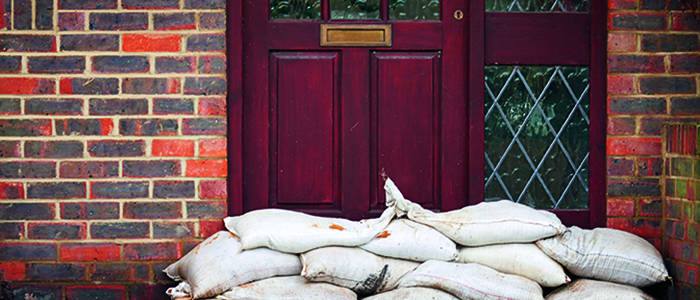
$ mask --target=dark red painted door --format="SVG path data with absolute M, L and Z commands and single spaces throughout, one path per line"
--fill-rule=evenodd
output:
M 380 4 L 376 20 L 333 20 L 329 6 L 334 0 L 321 0 L 316 19 L 299 19 L 279 19 L 274 15 L 274 1 L 246 0 L 243 5 L 244 28 L 243 57 L 243 211 L 271 207 L 291 209 L 322 215 L 358 219 L 374 216 L 384 208 L 384 194 L 380 172 L 384 169 L 409 199 L 435 210 L 455 209 L 468 203 L 467 179 L 467 62 L 468 48 L 467 7 L 463 1 L 441 1 L 438 20 L 393 20 L 388 0 L 374 1 Z M 391 46 L 320 46 L 321 24 L 391 25 Z

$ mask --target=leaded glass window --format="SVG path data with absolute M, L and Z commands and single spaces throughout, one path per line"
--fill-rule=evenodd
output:
M 439 10 L 440 12 L 440 4 L 439 0 L 390 0 L 389 6 L 389 15 L 390 19 L 411 20 L 436 20 L 440 19 Z
M 321 0 L 270 0 L 271 19 L 320 19 Z
M 331 15 L 331 19 L 379 19 L 379 14 L 380 0 L 330 0 Z
M 490 12 L 588 12 L 590 9 L 590 5 L 589 0 L 485 0 L 485 11 Z

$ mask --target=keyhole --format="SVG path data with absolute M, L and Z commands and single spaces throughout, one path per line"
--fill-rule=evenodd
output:
M 462 19 L 464 14 L 463 13 L 461 10 L 456 10 L 454 13 L 454 15 L 455 19 L 460 20 Z

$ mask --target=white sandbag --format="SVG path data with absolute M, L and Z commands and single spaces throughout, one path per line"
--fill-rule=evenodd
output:
M 297 255 L 288 254 L 264 248 L 244 251 L 240 251 L 241 246 L 238 238 L 229 232 L 221 230 L 201 243 L 181 259 L 167 267 L 164 271 L 171 279 L 184 281 L 187 283 L 171 289 L 167 292 L 172 298 L 181 297 L 183 293 L 188 294 L 194 299 L 214 296 L 222 293 L 232 287 L 250 282 L 275 276 L 298 275 L 303 267 Z
M 505 244 L 476 247 L 464 247 L 460 249 L 457 262 L 464 263 L 477 263 L 486 266 L 503 273 L 517 275 L 525 277 L 534 281 L 545 287 L 555 287 L 570 282 L 570 278 L 566 275 L 562 266 L 544 253 L 533 243 L 526 244 Z
M 664 281 L 669 278 L 661 256 L 654 246 L 638 236 L 623 231 L 606 228 L 598 228 L 591 230 L 585 230 L 574 226 L 559 236 L 539 241 L 535 244 L 546 254 L 560 263 L 573 274 L 583 277 L 608 281 L 641 287 Z
M 646 294 L 641 290 L 635 287 L 608 282 L 584 279 L 580 279 L 568 285 L 549 294 L 545 300 L 568 300 L 572 299 L 581 300 L 603 300 L 610 299 L 639 300 L 654 300 L 654 298 Z
M 543 299 L 541 287 L 536 282 L 520 276 L 501 273 L 485 266 L 477 264 L 463 264 L 431 260 L 422 264 L 414 271 L 406 275 L 400 282 L 399 287 L 428 287 L 440 289 L 446 291 L 462 300 L 494 300 L 498 299 L 521 300 L 528 300 Z
M 437 289 L 420 287 L 411 287 L 407 288 L 400 288 L 365 298 L 362 300 L 395 300 L 399 299 L 404 300 L 459 300 L 456 297 L 446 292 Z
M 325 247 L 310 251 L 301 255 L 303 267 L 301 275 L 310 281 L 331 283 L 348 288 L 363 296 L 387 291 L 395 288 L 401 278 L 406 274 L 414 270 L 419 264 L 415 262 L 381 257 L 359 248 L 335 247 Z
M 459 244 L 466 246 L 478 246 L 494 244 L 517 243 L 528 243 L 556 235 L 564 231 L 565 227 L 553 213 L 536 210 L 527 206 L 506 200 L 494 202 L 485 202 L 472 206 L 465 207 L 459 210 L 441 213 L 436 213 L 412 205 L 407 215 L 412 220 L 433 227 Z
M 302 276 L 286 276 L 282 277 L 276 277 L 258 281 L 244 285 L 232 288 L 227 292 L 216 297 L 215 299 L 226 300 L 267 300 L 271 299 L 280 300 L 357 300 L 357 295 L 351 290 L 326 283 L 307 283 Z
M 405 219 L 394 220 L 374 239 L 360 248 L 378 255 L 389 257 L 423 262 L 431 259 L 447 261 L 453 261 L 457 256 L 457 248 L 454 242 L 436 230 L 428 226 Z

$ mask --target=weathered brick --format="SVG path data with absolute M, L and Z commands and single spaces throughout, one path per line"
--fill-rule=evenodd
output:
M 179 1 L 177 0 L 122 0 L 122 6 L 126 9 L 175 9 L 180 8 Z
M 148 222 L 117 222 L 113 223 L 101 222 L 94 222 L 90 227 L 91 237 L 97 239 L 109 239 L 132 238 L 148 238 L 150 233 L 149 230 L 149 226 Z
M 608 30 L 634 30 L 636 31 L 641 30 L 647 31 L 656 30 L 664 30 L 667 26 L 666 13 L 610 13 L 608 16 Z
M 618 199 L 612 198 L 614 199 L 607 199 L 607 216 L 618 217 L 635 217 L 635 203 L 634 199 L 624 198 Z
M 0 280 L 7 281 L 21 281 L 25 279 L 26 268 L 24 263 L 13 262 L 9 263 L 0 263 Z M 7 287 L 3 286 L 4 290 Z M 5 290 L 2 292 L 6 292 Z
M 181 210 L 182 206 L 181 202 L 172 202 L 160 201 L 158 202 L 128 202 L 124 203 L 123 213 L 123 217 L 127 219 L 172 219 L 181 218 L 182 216 Z
M 15 34 L 0 34 L 0 52 L 56 52 L 56 43 L 55 36 L 51 35 Z
M 647 52 L 679 52 L 696 51 L 700 50 L 700 47 L 697 34 L 642 34 L 641 43 L 641 50 Z
M 0 141 L 0 158 L 13 158 L 20 157 L 21 153 L 20 149 L 21 143 L 20 141 Z
M 666 111 L 666 100 L 663 98 L 636 98 L 622 97 L 620 98 L 609 98 L 608 113 L 613 114 L 664 114 Z
M 157 239 L 174 239 L 191 238 L 195 237 L 195 233 L 194 224 L 191 222 L 153 222 L 153 237 Z M 200 225 L 200 231 L 201 229 L 201 223 Z M 179 255 L 179 252 L 176 254 Z
M 191 241 L 189 242 L 185 242 L 184 244 L 183 251 L 183 255 L 185 255 L 197 247 L 200 243 L 199 242 L 195 242 Z
M 179 52 L 181 48 L 181 36 L 178 34 L 123 34 L 123 51 L 128 52 Z
M 5 95 L 47 95 L 56 93 L 56 82 L 54 79 L 44 78 L 11 77 L 10 77 L 0 77 L 0 94 Z
M 672 97 L 670 105 L 670 113 L 674 115 L 695 115 L 700 114 L 700 97 Z
M 10 243 L 2 242 L 0 245 L 0 260 L 5 261 L 48 261 L 57 259 L 57 245 L 54 243 Z
M 634 175 L 634 159 L 619 158 L 615 158 L 609 157 L 607 160 L 607 174 L 615 176 L 630 176 Z
M 24 224 L 20 222 L 4 222 L 0 224 L 0 240 L 13 240 L 17 239 L 17 240 L 25 238 L 26 234 L 24 230 Z
M 663 159 L 656 157 L 650 157 L 646 158 L 638 158 L 638 176 L 660 176 L 663 170 Z
M 83 31 L 85 28 L 85 17 L 83 12 L 59 12 L 58 17 L 58 26 L 59 30 L 64 31 Z
M 187 201 L 187 214 L 188 218 L 209 219 L 217 219 L 224 218 L 227 214 L 227 208 L 226 201 Z
M 56 162 L 51 162 L 25 161 L 18 162 L 0 162 L 0 178 L 56 178 Z
M 119 93 L 119 79 L 115 78 L 61 78 L 60 83 L 60 94 L 98 95 L 115 95 Z
M 191 12 L 187 13 L 154 13 L 154 30 L 185 30 L 196 29 L 195 21 L 195 17 L 194 13 Z
M 61 162 L 59 166 L 59 176 L 62 178 L 109 178 L 118 176 L 119 166 L 118 162 L 114 161 L 68 161 L 64 162 Z
M 61 42 L 60 49 L 63 51 L 119 51 L 119 36 L 114 34 L 83 34 L 79 35 L 75 34 L 67 34 L 61 36 Z
M 180 243 L 170 242 L 160 242 L 158 243 L 128 243 L 124 244 L 124 260 L 155 260 L 178 259 L 181 251 Z
M 88 152 L 94 157 L 132 157 L 143 156 L 145 153 L 145 142 L 142 140 L 129 141 L 111 140 L 102 140 L 100 141 L 88 141 Z
M 614 117 L 616 118 L 609 117 L 607 125 L 607 133 L 611 135 L 630 135 L 635 133 L 636 127 L 636 122 L 635 118 L 629 117 Z
M 608 4 L 608 9 L 611 10 L 635 10 L 637 5 L 636 0 L 609 0 L 607 4 Z
M 60 256 L 62 261 L 115 261 L 120 259 L 120 246 L 112 243 L 61 243 Z
M 93 0 L 89 1 L 81 0 L 59 0 L 59 9 L 72 9 L 76 10 L 80 9 L 84 10 L 101 9 L 116 9 L 118 1 L 116 0 Z
M 650 95 L 669 94 L 694 94 L 697 92 L 696 81 L 694 77 L 641 77 L 639 82 L 640 93 Z
M 90 13 L 89 26 L 90 30 L 116 31 L 123 30 L 144 30 L 148 29 L 148 13 Z
M 195 57 L 190 56 L 184 57 L 172 57 L 169 56 L 165 57 L 156 57 L 156 73 L 194 73 L 196 64 Z
M 607 147 L 607 155 L 661 155 L 661 138 L 608 138 Z
M 181 83 L 179 78 L 125 78 L 122 82 L 122 89 L 123 93 L 128 94 L 180 94 L 180 87 Z
M 105 281 L 109 282 L 120 281 L 145 281 L 149 280 L 149 265 L 144 263 L 107 263 L 109 264 L 101 263 L 102 264 L 94 263 L 90 265 L 90 280 L 97 281 Z
M 677 0 L 640 0 L 640 9 L 647 10 L 666 10 L 664 9 L 673 10 L 679 10 L 683 7 L 681 2 Z
M 148 114 L 148 99 L 89 99 L 89 107 L 90 115 L 143 115 Z
M 610 218 L 607 222 L 608 227 L 625 231 L 629 232 L 642 237 L 657 237 L 661 236 L 661 219 L 616 219 Z
M 223 177 L 227 176 L 227 159 L 210 159 L 208 160 L 187 160 L 186 165 L 186 170 L 185 172 L 187 177 Z
M 35 26 L 37 30 L 53 30 L 53 15 L 54 9 L 53 0 L 35 0 Z
M 654 178 L 638 178 L 632 179 L 608 177 L 608 196 L 615 197 L 619 197 L 648 196 L 655 197 L 661 196 L 661 192 L 658 179 Z
M 227 115 L 227 106 L 226 99 L 221 97 L 209 97 L 207 98 L 201 98 L 199 102 L 199 108 L 198 115 Z
M 224 9 L 226 6 L 226 1 L 224 0 L 185 0 L 185 8 L 188 9 Z
M 199 25 L 200 29 L 207 30 L 226 29 L 226 17 L 225 13 L 221 12 L 202 12 L 200 14 Z
M 0 136 L 50 136 L 52 127 L 50 120 L 46 119 L 0 119 Z
M 222 52 L 226 50 L 226 39 L 224 34 L 201 34 L 197 35 L 192 35 L 187 38 L 187 43 L 186 50 L 190 52 Z
M 30 263 L 28 266 L 27 279 L 39 281 L 77 281 L 84 280 L 86 276 L 86 267 L 84 264 L 66 263 Z
M 134 182 L 128 181 L 126 182 L 92 182 L 91 187 L 90 198 L 95 199 L 124 199 L 147 198 L 149 194 L 149 182 Z
M 700 55 L 670 55 L 670 69 L 671 73 L 700 73 Z
M 0 115 L 17 115 L 21 113 L 21 100 L 16 98 L 1 98 L 0 101 Z
M 199 157 L 227 157 L 227 139 L 202 139 L 199 143 Z
M 170 288 L 171 284 L 167 283 L 161 284 L 133 284 L 129 286 L 129 300 L 144 300 L 157 299 L 163 295 Z M 157 272 L 162 273 L 161 269 L 153 268 L 157 270 Z
M 226 135 L 227 126 L 226 123 L 226 119 L 222 118 L 195 118 L 191 119 L 183 119 L 183 135 Z
M 23 183 L 19 182 L 0 182 L 0 199 L 4 200 L 11 199 L 24 199 L 24 187 Z
M 195 188 L 194 181 L 154 181 L 154 187 L 153 198 L 194 198 L 195 194 Z
M 96 56 L 92 58 L 92 71 L 99 73 L 147 73 L 150 69 L 149 58 L 145 56 Z
M 90 285 L 80 286 L 76 285 L 74 286 L 66 286 L 66 299 L 73 300 L 91 300 L 95 299 L 106 300 L 122 300 L 126 299 L 126 291 L 124 285 Z
M 643 216 L 661 216 L 662 212 L 662 201 L 659 199 L 640 199 L 640 215 Z
M 112 119 L 60 119 L 55 121 L 56 134 L 59 136 L 68 136 L 72 135 L 81 136 L 91 135 L 102 136 L 109 135 L 112 133 L 114 126 Z
M 672 13 L 672 30 L 677 31 L 700 31 L 700 20 L 692 13 Z
M 122 119 L 119 126 L 121 134 L 125 136 L 168 136 L 177 135 L 178 131 L 178 121 L 175 119 Z
M 25 144 L 25 157 L 30 158 L 78 158 L 83 157 L 84 145 L 81 141 L 27 141 Z
M 199 236 L 202 238 L 207 238 L 216 233 L 220 231 L 224 231 L 227 230 L 224 225 L 223 222 L 219 221 L 202 221 L 204 220 L 200 221 L 199 220 L 200 226 Z
M 11 29 L 11 20 L 12 2 L 10 1 L 5 1 L 1 4 L 0 9 L 2 12 L 0 15 L 0 29 Z
M 225 78 L 211 77 L 203 77 L 199 78 L 186 78 L 185 81 L 184 93 L 191 95 L 225 95 L 227 89 L 226 82 Z
M 188 140 L 153 140 L 151 147 L 153 156 L 183 157 L 190 157 L 194 156 L 194 141 Z
M 123 161 L 123 176 L 128 177 L 168 177 L 180 175 L 180 162 L 176 160 L 160 160 L 156 161 Z
M 54 219 L 55 213 L 55 205 L 52 203 L 0 203 L 0 220 L 49 220 Z
M 19 73 L 21 70 L 21 56 L 0 56 L 0 73 Z
M 158 261 L 153 263 L 153 273 L 154 275 L 152 280 L 155 281 L 169 281 L 173 280 L 162 270 L 164 270 L 173 262 L 169 261 Z M 130 300 L 135 298 L 132 297 L 137 296 L 138 298 L 136 299 L 142 299 L 147 300 L 153 298 L 147 298 L 149 297 L 143 298 L 147 295 L 141 294 L 139 295 L 130 295 Z M 136 285 L 132 285 L 132 287 L 134 286 Z
M 115 202 L 75 202 L 71 203 L 65 202 L 60 203 L 61 213 L 61 218 L 71 220 L 75 219 L 86 220 L 100 220 L 119 219 L 119 203 Z
M 36 57 L 28 57 L 27 65 L 29 73 L 46 74 L 72 74 L 83 73 L 85 69 L 85 56 L 38 56 Z
M 53 222 L 51 223 L 29 223 L 27 226 L 28 239 L 44 239 L 53 240 L 76 239 L 85 239 L 86 237 L 87 223 L 67 222 L 69 223 L 64 222 L 60 223 Z
M 665 72 L 664 60 L 664 56 L 658 55 L 608 55 L 608 73 L 661 73 Z
M 222 56 L 203 56 L 199 57 L 198 69 L 200 74 L 226 74 L 226 57 L 221 55 Z
M 695 118 L 678 118 L 670 117 L 654 116 L 649 117 L 644 117 L 640 119 L 640 134 L 645 135 L 652 135 L 661 136 L 661 129 L 663 124 L 671 122 L 678 123 L 690 123 L 695 122 L 699 119 Z
M 27 183 L 27 198 L 32 199 L 61 199 L 86 198 L 86 184 L 83 182 L 38 182 L 36 183 Z
M 30 295 L 34 297 L 38 300 L 59 300 L 64 299 L 63 286 L 59 285 L 40 285 L 35 283 L 31 283 L 27 285 L 10 285 L 9 289 L 14 297 L 14 299 L 25 299 L 25 295 Z
M 16 30 L 32 30 L 32 0 L 13 0 L 13 21 L 13 28 Z
M 25 114 L 30 115 L 81 115 L 83 107 L 83 99 L 59 98 L 58 99 L 52 98 L 36 98 L 34 99 L 29 99 L 25 100 Z
M 153 113 L 157 115 L 181 114 L 190 115 L 194 114 L 194 103 L 192 99 L 183 99 L 179 98 L 175 99 L 155 98 L 153 104 Z
M 227 198 L 227 180 L 201 180 L 199 188 L 199 197 L 203 199 L 222 199 Z

